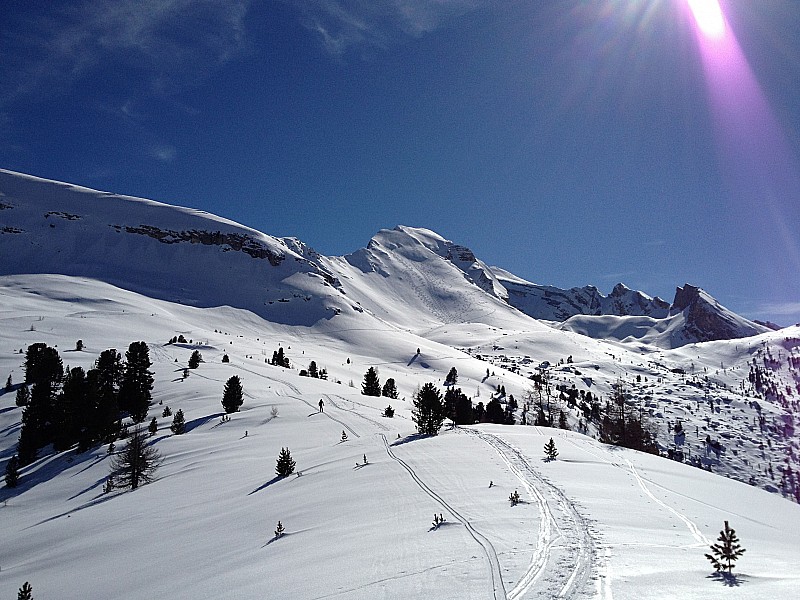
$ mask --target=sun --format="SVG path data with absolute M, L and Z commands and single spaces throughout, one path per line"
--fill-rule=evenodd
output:
M 725 20 L 718 0 L 687 0 L 689 6 L 691 10 L 699 28 L 707 38 L 719 39 L 723 37 L 725 32 Z

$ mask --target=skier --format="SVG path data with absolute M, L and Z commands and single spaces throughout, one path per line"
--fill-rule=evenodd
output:
M 322 399 L 320 399 L 318 405 L 319 403 L 319 412 L 324 412 L 323 405 L 324 407 L 324 403 Z

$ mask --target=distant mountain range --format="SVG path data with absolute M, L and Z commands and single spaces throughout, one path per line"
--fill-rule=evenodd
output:
M 156 298 L 202 307 L 227 305 L 250 310 L 270 321 L 291 325 L 310 325 L 345 312 L 354 312 L 419 333 L 449 323 L 514 323 L 519 328 L 549 326 L 597 338 L 642 343 L 667 349 L 698 342 L 748 337 L 769 331 L 768 327 L 749 320 L 725 308 L 702 289 L 688 284 L 677 288 L 672 304 L 619 284 L 606 297 L 594 286 L 564 289 L 532 283 L 480 260 L 471 250 L 426 229 L 400 226 L 378 232 L 364 248 L 342 257 L 326 257 L 296 238 L 277 238 L 206 212 L 102 192 L 0 169 L 0 251 L 5 258 L 0 265 L 0 275 L 50 273 L 94 278 Z

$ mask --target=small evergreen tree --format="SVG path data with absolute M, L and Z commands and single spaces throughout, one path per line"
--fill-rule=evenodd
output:
M 198 350 L 194 350 L 189 359 L 188 364 L 188 369 L 197 369 L 202 361 L 202 355 Z
M 84 347 L 84 344 L 82 339 L 78 339 L 76 343 L 76 351 L 82 351 Z
M 12 376 L 10 373 L 9 375 L 6 382 L 5 388 L 5 392 L 10 392 L 12 388 Z
M 319 374 L 316 362 L 312 360 L 309 364 L 307 372 L 308 376 L 314 378 L 319 378 Z
M 226 413 L 238 412 L 240 407 L 243 403 L 243 391 L 240 378 L 235 375 L 229 378 L 224 386 L 222 402 L 223 407 Z
M 186 432 L 186 427 L 184 415 L 183 411 L 180 408 L 174 416 L 172 423 L 170 427 L 171 431 L 176 435 L 180 435 Z
M 229 363 L 230 361 L 229 357 L 227 353 L 225 353 L 222 358 L 222 362 L 225 363 Z
M 384 417 L 393 418 L 395 412 L 391 405 L 388 405 L 385 409 L 383 415 Z
M 719 543 L 710 545 L 711 553 L 704 556 L 712 563 L 717 572 L 727 569 L 729 574 L 731 574 L 734 563 L 746 550 L 742 548 L 734 529 L 729 527 L 728 521 L 724 521 L 724 528 L 717 539 Z
M 9 460 L 6 467 L 5 479 L 6 487 L 13 488 L 17 487 L 19 479 L 19 462 L 16 455 L 14 455 Z
M 393 399 L 398 399 L 398 391 L 396 387 L 396 381 L 392 378 L 388 378 L 384 384 L 381 393 L 382 397 L 387 397 Z
M 285 529 L 280 520 L 277 523 L 276 528 L 274 533 L 276 539 L 280 537 L 285 534 Z
M 111 466 L 111 476 L 115 487 L 135 489 L 141 485 L 151 482 L 154 478 L 156 472 L 162 461 L 160 453 L 154 448 L 148 445 L 144 434 L 141 429 L 137 426 L 131 435 L 127 445 L 120 453 L 114 455 Z
M 162 417 L 165 418 L 172 416 L 172 412 L 169 406 L 165 406 L 162 412 Z
M 282 448 L 277 459 L 276 470 L 276 474 L 281 477 L 286 477 L 294 472 L 296 464 L 294 460 L 292 459 L 291 454 L 288 448 Z
M 348 437 L 345 431 L 344 430 L 342 431 L 341 442 L 346 442 L 348 438 Z
M 33 600 L 32 592 L 32 588 L 27 580 L 19 590 L 17 600 Z
M 452 367 L 446 377 L 444 384 L 446 386 L 452 386 L 457 383 L 458 375 L 456 367 Z
M 148 432 L 152 435 L 156 434 L 158 430 L 158 425 L 156 417 L 153 417 L 148 427 Z
M 544 450 L 547 460 L 551 461 L 555 460 L 558 455 L 558 451 L 557 451 L 555 443 L 551 436 L 548 443 L 544 445 Z
M 362 394 L 369 396 L 381 396 L 381 387 L 377 371 L 374 367 L 370 367 L 365 374 L 362 384 Z
M 520 503 L 521 499 L 518 491 L 516 489 L 514 492 L 510 494 L 509 499 L 511 507 L 515 506 Z

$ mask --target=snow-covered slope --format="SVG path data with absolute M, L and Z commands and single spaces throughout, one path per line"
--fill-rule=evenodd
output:
M 293 251 L 283 241 L 211 214 L 141 199 L 119 196 L 0 170 L 0 247 L 5 258 L 0 264 L 0 274 L 55 273 L 95 278 L 157 298 L 203 307 L 229 305 L 248 309 L 276 322 L 297 325 L 308 325 L 352 309 L 338 289 L 335 276 Z
M 157 298 L 203 307 L 227 305 L 247 309 L 273 322 L 308 326 L 347 311 L 365 314 L 363 327 L 377 326 L 374 320 L 421 332 L 443 325 L 469 322 L 504 327 L 541 329 L 536 319 L 559 321 L 579 316 L 563 328 L 622 340 L 632 333 L 643 341 L 666 348 L 699 341 L 754 335 L 768 330 L 724 309 L 704 291 L 688 286 L 680 288 L 673 306 L 619 284 L 607 297 L 592 286 L 567 290 L 533 284 L 497 268 L 490 268 L 467 248 L 426 229 L 406 227 L 380 231 L 365 248 L 344 257 L 324 257 L 302 241 L 292 238 L 279 239 L 211 214 L 141 199 L 120 196 L 0 170 L 0 250 L 8 259 L 0 262 L 0 274 L 54 273 L 95 278 Z M 610 315 L 653 318 L 594 323 L 583 315 Z M 682 311 L 682 319 L 669 318 Z
M 0 488 L 0 597 L 12 597 L 25 580 L 32 584 L 35 598 L 344 598 L 513 598 L 631 599 L 650 598 L 794 598 L 800 582 L 800 507 L 776 495 L 678 462 L 603 445 L 575 432 L 526 426 L 475 426 L 443 431 L 437 438 L 417 438 L 410 417 L 410 393 L 416 386 L 442 378 L 452 364 L 459 367 L 459 386 L 485 400 L 498 382 L 521 396 L 526 354 L 555 362 L 571 335 L 549 329 L 554 345 L 542 344 L 542 334 L 449 325 L 432 332 L 439 339 L 471 338 L 486 360 L 398 329 L 354 330 L 362 313 L 347 313 L 305 328 L 270 322 L 242 309 L 191 307 L 153 299 L 91 279 L 50 275 L 0 276 L 0 373 L 21 382 L 23 357 L 18 351 L 41 340 L 58 349 L 66 365 L 89 368 L 101 350 L 144 339 L 150 347 L 155 377 L 153 415 L 160 426 L 150 442 L 165 458 L 155 481 L 132 492 L 101 492 L 111 461 L 105 444 L 86 453 L 44 451 L 38 461 L 23 469 L 19 488 Z M 703 422 L 728 445 L 721 458 L 709 456 L 717 472 L 729 461 L 748 459 L 755 468 L 759 449 L 739 440 L 739 414 L 746 427 L 753 409 L 724 387 L 747 378 L 743 356 L 770 367 L 770 390 L 787 393 L 776 383 L 791 375 L 787 357 L 800 355 L 800 330 L 741 341 L 724 341 L 656 353 L 650 362 L 634 353 L 583 338 L 586 350 L 551 375 L 580 383 L 593 376 L 595 391 L 627 372 L 626 381 L 642 374 L 641 391 L 662 411 Z M 736 565 L 737 580 L 716 579 L 703 555 L 728 519 L 748 551 Z M 402 396 L 396 401 L 364 396 L 347 384 L 373 365 L 396 379 Z M 21 415 L 12 393 L 0 393 L 0 467 L 14 451 Z M 312 379 L 264 363 L 280 343 L 296 368 L 311 360 L 329 369 L 330 381 Z M 234 373 L 242 378 L 246 402 L 229 422 L 221 422 L 222 385 Z M 703 377 L 716 387 L 717 410 L 706 412 L 682 401 Z M 280 448 L 289 447 L 301 474 L 279 480 L 273 473 Z M 185 412 L 188 433 L 174 436 L 161 412 L 166 405 Z M 181 374 L 193 349 L 200 349 L 205 361 L 184 380 Z M 542 446 L 553 436 L 560 454 L 555 462 L 543 462 Z M 777 412 L 769 398 L 759 400 L 770 425 Z M 501 366 L 503 358 L 520 365 L 521 376 Z M 511 508 L 507 496 L 518 489 L 523 502 Z M 389 401 L 398 410 L 391 420 L 381 415 Z M 278 519 L 287 529 L 282 538 L 273 537 Z M 179 332 L 191 342 L 164 344 Z M 444 526 L 431 527 L 433 514 L 444 516 Z M 486 364 L 497 374 L 485 379 Z M 679 364 L 687 375 L 671 372 Z

